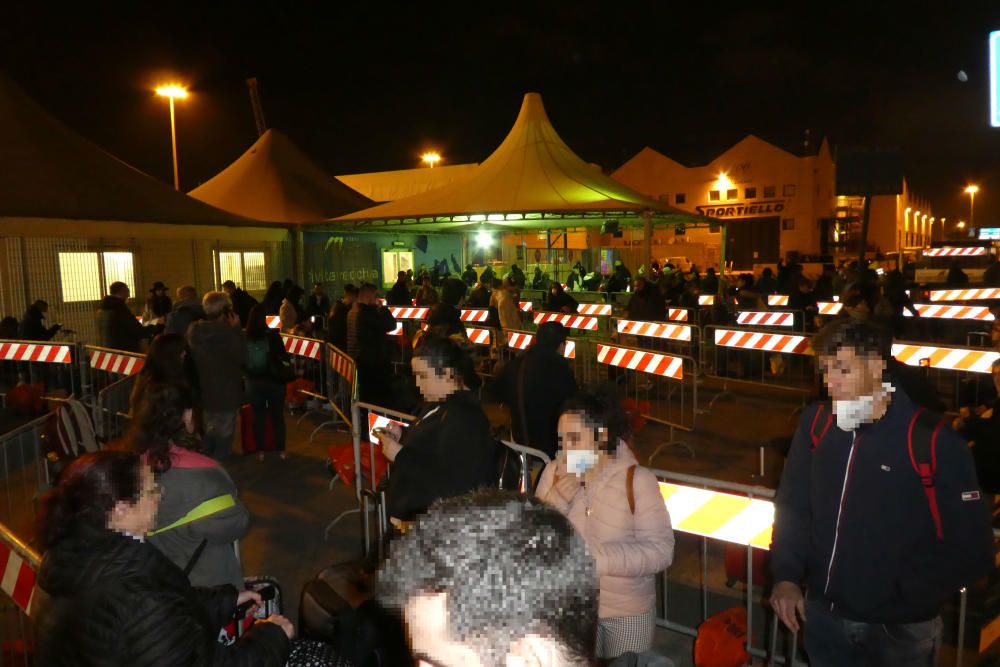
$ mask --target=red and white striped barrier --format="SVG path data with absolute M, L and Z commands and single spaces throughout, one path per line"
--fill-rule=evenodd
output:
M 1000 357 L 1000 352 L 984 349 L 980 350 L 929 346 L 910 343 L 894 343 L 892 347 L 892 354 L 899 362 L 912 366 L 919 366 L 926 365 L 937 369 L 984 373 L 990 373 L 992 364 Z
M 401 322 L 397 322 L 394 329 L 386 334 L 390 336 L 399 336 L 403 335 L 403 326 Z
M 92 369 L 99 370 L 111 373 L 129 376 L 136 374 L 142 369 L 144 362 L 143 356 L 104 350 L 90 350 L 90 365 Z
M 715 345 L 733 348 L 763 350 L 783 353 L 800 354 L 811 354 L 810 347 L 810 340 L 807 336 L 765 333 L 743 330 L 715 329 Z
M 818 302 L 818 314 L 824 316 L 837 315 L 841 310 L 844 305 L 836 301 L 837 297 L 835 297 L 835 302 Z
M 952 247 L 947 246 L 936 248 L 927 248 L 923 250 L 923 255 L 926 257 L 965 257 L 982 256 L 987 254 L 987 248 L 982 246 L 976 247 Z
M 36 576 L 35 572 L 29 563 L 11 548 L 7 543 L 0 541 L 0 589 L 12 599 L 26 614 L 30 615 Z
M 72 345 L 32 343 L 25 343 L 12 341 L 0 342 L 0 361 L 16 361 L 50 363 L 72 363 Z
M 489 309 L 463 309 L 461 312 L 461 321 L 484 323 L 489 319 Z
M 739 311 L 737 314 L 737 323 L 741 325 L 750 326 L 767 326 L 790 327 L 794 326 L 794 313 L 788 312 L 746 311 Z
M 529 301 L 519 301 L 519 307 L 522 312 L 529 313 L 533 311 L 533 302 Z
M 507 346 L 514 349 L 524 350 L 528 349 L 534 342 L 534 338 L 532 334 L 512 331 L 507 331 Z M 570 359 L 575 358 L 575 341 L 567 340 L 565 343 L 563 357 Z
M 470 328 L 466 328 L 466 331 L 469 341 L 478 345 L 490 345 L 491 341 L 491 333 L 489 329 Z
M 980 300 L 993 300 L 1000 299 L 1000 288 L 977 288 L 971 289 L 935 290 L 930 292 L 930 301 L 934 302 L 947 301 Z
M 578 307 L 577 312 L 582 315 L 603 316 L 611 316 L 613 312 L 611 304 L 579 304 Z
M 607 345 L 599 343 L 597 347 L 597 359 L 599 363 L 642 372 L 678 380 L 683 380 L 683 358 L 662 354 Z
M 768 306 L 788 306 L 789 300 L 789 295 L 771 294 L 767 298 Z
M 282 336 L 285 348 L 288 353 L 297 356 L 315 359 L 319 359 L 320 355 L 321 341 L 290 336 Z
M 988 306 L 976 306 L 933 304 L 913 304 L 920 317 L 947 319 L 952 319 L 982 321 L 994 321 L 995 317 Z M 904 309 L 904 317 L 914 317 L 908 309 Z
M 377 445 L 381 443 L 374 433 L 375 428 L 384 428 L 391 424 L 396 424 L 405 429 L 410 425 L 402 421 L 391 419 L 385 416 L 377 414 L 373 412 L 368 412 L 369 438 L 372 443 Z
M 333 347 L 327 345 L 328 363 L 331 368 L 348 382 L 353 382 L 355 369 L 355 364 L 353 360 L 346 355 L 341 353 Z
M 668 308 L 668 320 L 685 322 L 689 321 L 689 311 L 685 308 Z
M 708 294 L 710 295 L 699 295 L 699 299 L 698 303 L 702 306 L 707 305 L 714 305 L 715 301 L 715 295 Z
M 691 327 L 686 325 L 639 321 L 619 319 L 616 324 L 618 333 L 679 341 L 690 342 L 692 338 L 691 333 Z
M 386 306 L 388 301 L 384 298 L 379 297 L 376 300 L 379 306 Z
M 534 314 L 534 323 L 537 325 L 551 321 L 555 321 L 560 323 L 569 328 L 588 330 L 597 330 L 598 326 L 598 318 L 591 316 L 583 316 L 572 314 L 565 314 L 549 312 L 542 312 Z
M 280 321 L 280 316 L 276 315 L 269 315 L 265 317 L 266 323 L 269 328 L 276 329 L 280 329 L 281 324 Z
M 413 319 L 422 320 L 426 318 L 430 309 L 427 307 L 390 307 L 389 310 L 395 319 Z

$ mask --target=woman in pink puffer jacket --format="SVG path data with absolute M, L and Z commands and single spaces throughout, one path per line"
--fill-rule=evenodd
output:
M 583 538 L 596 562 L 600 591 L 597 657 L 614 658 L 628 651 L 641 652 L 650 648 L 655 626 L 655 575 L 668 567 L 673 559 L 674 538 L 670 520 L 655 477 L 650 471 L 640 466 L 626 442 L 628 423 L 616 398 L 605 399 L 583 393 L 569 400 L 563 408 L 558 427 L 561 448 L 555 460 L 545 467 L 538 484 L 536 495 L 565 514 Z

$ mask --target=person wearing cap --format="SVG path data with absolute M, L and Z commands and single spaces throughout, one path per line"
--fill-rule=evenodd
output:
M 512 434 L 515 442 L 543 451 L 550 457 L 554 457 L 558 448 L 557 429 L 561 405 L 577 392 L 576 380 L 564 354 L 568 331 L 560 322 L 549 321 L 539 326 L 532 346 L 501 368 L 489 387 L 495 396 L 509 408 L 512 420 Z
M 168 287 L 161 281 L 156 281 L 153 286 L 149 291 L 150 295 L 147 300 L 142 317 L 144 325 L 150 325 L 161 326 L 166 323 L 166 319 L 172 309 L 172 301 L 167 293 Z

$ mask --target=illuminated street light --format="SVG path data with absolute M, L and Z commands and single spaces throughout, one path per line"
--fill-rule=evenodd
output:
M 970 196 L 970 225 L 974 227 L 974 206 L 975 196 L 979 190 L 978 186 L 969 184 L 965 189 L 964 192 Z
M 439 153 L 432 151 L 424 153 L 421 157 L 421 160 L 431 168 L 433 168 L 442 159 Z
M 481 249 L 485 249 L 490 248 L 493 244 L 494 240 L 492 235 L 488 232 L 484 231 L 477 232 L 476 243 L 477 247 Z
M 725 172 L 720 172 L 716 184 L 716 189 L 717 189 L 723 192 L 733 188 L 734 184 Z
M 959 221 L 956 226 L 958 229 L 963 230 L 965 229 L 966 225 L 967 224 L 963 221 Z
M 189 94 L 185 88 L 176 84 L 163 85 L 154 89 L 158 96 L 169 98 L 170 117 L 174 181 L 175 189 L 179 191 L 179 175 L 175 123 L 175 114 L 174 103 L 175 99 L 186 99 Z

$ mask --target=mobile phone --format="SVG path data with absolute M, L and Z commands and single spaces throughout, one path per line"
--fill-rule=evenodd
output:
M 316 317 L 318 316 L 312 316 L 311 315 L 310 320 L 312 323 L 316 323 L 318 318 Z

